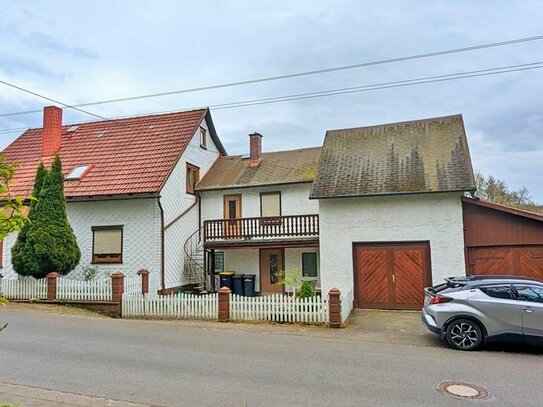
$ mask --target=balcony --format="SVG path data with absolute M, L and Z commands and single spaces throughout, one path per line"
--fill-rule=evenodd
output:
M 281 216 L 277 217 L 263 217 L 208 220 L 204 221 L 203 233 L 204 243 L 207 246 L 240 245 L 248 245 L 258 243 L 262 243 L 279 240 L 292 243 L 299 242 L 318 241 L 319 231 L 319 217 L 316 213 L 306 215 Z

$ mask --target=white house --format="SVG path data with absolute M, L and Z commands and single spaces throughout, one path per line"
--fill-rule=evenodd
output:
M 226 153 L 217 136 L 210 113 L 204 109 L 168 114 L 84 123 L 66 126 L 62 126 L 62 110 L 54 106 L 44 108 L 44 128 L 29 129 L 4 150 L 5 160 L 19 164 L 11 191 L 18 196 L 30 196 L 37 166 L 41 160 L 48 166 L 57 152 L 61 157 L 64 171 L 68 218 L 76 236 L 82 254 L 80 263 L 70 276 L 82 278 L 84 268 L 90 265 L 97 266 L 100 273 L 119 270 L 129 276 L 144 268 L 148 269 L 152 280 L 162 289 L 172 289 L 194 281 L 194 277 L 185 275 L 183 247 L 189 236 L 198 230 L 198 209 L 195 185 L 201 176 L 205 175 L 217 158 Z M 17 235 L 13 234 L 5 239 L 2 250 L 3 254 L 2 274 L 6 277 L 14 276 L 9 255 Z

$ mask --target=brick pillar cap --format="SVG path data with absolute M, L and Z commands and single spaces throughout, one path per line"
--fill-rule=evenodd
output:
M 116 271 L 111 274 L 111 278 L 120 278 L 124 277 L 124 274 L 121 272 L 120 271 Z
M 339 295 L 341 292 L 340 290 L 336 288 L 332 288 L 331 290 L 330 288 L 329 294 L 335 295 Z
M 149 274 L 149 271 L 148 270 L 143 268 L 144 269 L 140 269 L 137 273 L 138 275 Z
M 46 278 L 56 278 L 60 277 L 60 274 L 57 272 L 51 272 L 46 275 Z
M 230 288 L 229 288 L 225 286 L 226 287 L 222 287 L 218 290 L 219 292 L 220 293 L 231 293 L 231 292 Z

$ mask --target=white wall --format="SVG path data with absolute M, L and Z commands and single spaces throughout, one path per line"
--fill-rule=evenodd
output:
M 255 290 L 260 292 L 260 262 L 259 249 L 233 249 L 229 250 L 224 250 L 224 271 L 233 271 L 239 274 L 256 274 Z M 309 248 L 285 248 L 284 252 L 285 262 L 285 270 L 288 270 L 294 266 L 298 268 L 301 274 L 302 268 L 302 253 L 311 252 L 318 252 L 318 248 L 311 247 Z M 317 260 L 317 270 L 318 276 L 320 275 L 319 266 L 319 260 Z M 319 287 L 319 283 L 317 279 L 317 287 Z
M 160 274 L 160 216 L 156 198 L 147 199 L 132 199 L 101 201 L 77 202 L 67 202 L 67 211 L 68 219 L 74 231 L 81 253 L 81 260 L 75 270 L 70 273 L 71 277 L 83 278 L 83 267 L 90 265 L 92 261 L 93 226 L 102 226 L 123 225 L 123 264 L 96 264 L 101 275 L 114 271 L 121 271 L 127 276 L 134 276 L 140 268 L 146 268 L 152 273 Z M 11 249 L 17 237 L 13 233 L 4 241 L 4 267 L 1 272 L 7 277 L 16 277 L 11 265 Z
M 186 148 L 179 161 L 168 178 L 161 192 L 161 202 L 164 212 L 164 222 L 166 226 L 196 202 L 196 195 L 186 194 L 186 163 L 192 164 L 200 168 L 200 179 L 204 176 L 219 156 L 219 152 L 209 133 L 209 128 L 205 118 L 200 125 L 206 129 L 207 149 L 200 148 L 200 129 L 198 128 Z M 166 288 L 177 286 L 184 283 L 183 279 L 184 257 L 183 246 L 188 237 L 198 229 L 197 206 L 165 230 L 165 276 Z
M 430 241 L 432 273 L 433 283 L 440 283 L 446 276 L 465 274 L 462 207 L 459 193 L 436 193 L 434 194 L 405 195 L 374 197 L 323 199 L 319 201 L 320 211 L 320 235 L 321 283 L 323 292 L 328 292 L 333 286 L 343 291 L 353 288 L 353 269 L 352 242 Z
M 309 200 L 309 194 L 311 187 L 311 183 L 298 183 L 293 184 L 259 187 L 255 187 L 228 189 L 212 191 L 201 191 L 202 203 L 202 220 L 221 219 L 224 217 L 224 195 L 242 194 L 242 217 L 260 217 L 260 193 L 265 192 L 281 192 L 281 210 L 283 216 L 307 214 L 317 214 L 319 209 L 318 200 Z

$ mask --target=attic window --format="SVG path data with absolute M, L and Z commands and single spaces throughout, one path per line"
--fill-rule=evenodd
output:
M 72 127 L 68 128 L 67 132 L 73 132 L 77 130 L 79 126 L 80 125 L 73 125 L 75 126 L 70 126 Z
M 204 127 L 200 127 L 200 147 L 206 149 L 207 147 L 207 143 L 206 130 Z
M 107 132 L 107 130 L 101 130 L 98 134 L 97 136 L 100 137 L 104 136 Z
M 80 180 L 90 167 L 89 165 L 82 165 L 84 166 L 79 166 L 73 169 L 69 175 L 66 178 L 67 181 L 75 181 Z

